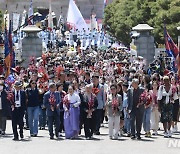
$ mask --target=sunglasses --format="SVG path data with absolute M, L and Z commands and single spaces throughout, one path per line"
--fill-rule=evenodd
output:
M 32 82 L 32 84 L 37 84 L 34 82 Z

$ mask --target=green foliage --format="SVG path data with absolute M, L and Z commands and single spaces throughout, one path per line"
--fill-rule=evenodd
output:
M 171 35 L 175 42 L 177 42 L 178 31 L 176 27 L 180 26 L 180 1 L 178 0 L 114 0 L 113 2 L 106 7 L 105 12 L 104 23 L 106 28 L 109 33 L 119 41 L 120 41 L 127 45 L 131 42 L 130 34 L 132 27 L 133 27 L 140 23 L 146 23 L 153 27 L 154 27 L 153 33 L 155 38 L 155 41 L 160 44 L 164 43 L 163 31 L 164 21 L 165 21 L 169 34 Z

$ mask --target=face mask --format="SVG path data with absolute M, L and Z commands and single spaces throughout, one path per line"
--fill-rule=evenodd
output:
M 4 90 L 3 89 L 3 86 L 0 86 L 0 91 Z

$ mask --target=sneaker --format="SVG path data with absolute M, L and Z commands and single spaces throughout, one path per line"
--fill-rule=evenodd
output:
M 166 132 L 164 132 L 164 138 L 168 138 L 168 133 Z
M 146 137 L 148 137 L 148 133 L 146 131 L 145 136 Z
M 112 136 L 108 136 L 110 137 L 108 138 L 112 140 L 114 138 Z
M 118 136 L 116 136 L 118 135 L 114 136 L 113 140 L 114 138 L 114 140 L 118 140 Z
M 172 133 L 175 133 L 176 132 L 175 128 L 176 127 L 172 128 Z
M 5 135 L 5 131 L 3 131 L 2 130 L 1 135 Z
M 131 137 L 132 141 L 134 139 L 136 139 L 135 135 L 132 135 Z
M 147 137 L 151 137 L 151 133 L 149 132 L 148 131 Z
M 176 124 L 175 127 L 174 127 L 176 131 L 177 132 L 178 132 L 178 128 Z
M 172 134 L 170 130 L 168 132 L 168 137 L 172 137 Z
M 127 135 L 127 137 L 130 137 L 131 135 L 132 134 L 128 132 Z
M 157 134 L 157 131 L 153 131 L 152 135 L 157 136 L 158 132 Z

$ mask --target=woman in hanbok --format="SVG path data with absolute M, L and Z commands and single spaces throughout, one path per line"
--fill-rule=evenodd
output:
M 74 92 L 74 87 L 71 85 L 69 85 L 68 89 L 68 93 L 64 98 L 63 104 L 64 112 L 64 121 L 65 135 L 66 139 L 72 139 L 78 137 L 79 129 L 79 111 L 80 113 L 79 108 L 80 103 L 81 105 L 80 97 L 76 94 Z

